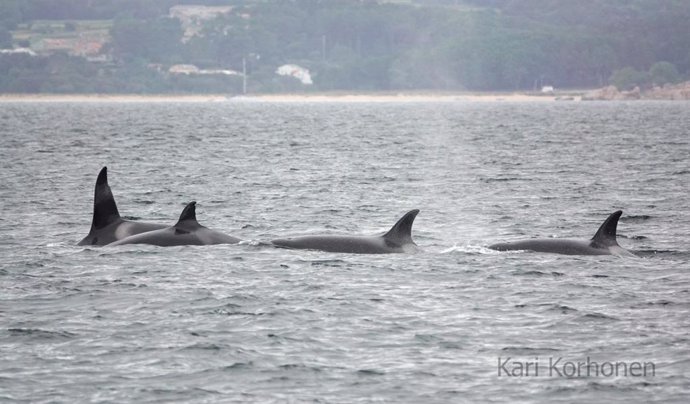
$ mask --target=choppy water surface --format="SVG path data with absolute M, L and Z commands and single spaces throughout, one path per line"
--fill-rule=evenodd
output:
M 475 402 L 480 401 L 617 402 L 684 402 L 690 392 L 690 279 L 689 275 L 690 103 L 450 103 L 390 104 L 302 103 L 282 104 L 229 102 L 204 104 L 0 103 L 0 354 L 0 401 L 55 402 L 305 402 Z M 198 201 L 197 216 L 201 224 L 249 240 L 238 246 L 93 248 L 75 245 L 89 231 L 95 177 L 104 164 L 122 215 L 173 225 L 187 201 Z M 412 255 L 368 256 L 274 249 L 259 243 L 275 237 L 316 233 L 374 234 L 387 230 L 403 213 L 421 208 L 412 233 L 423 251 Z M 577 257 L 529 253 L 496 253 L 485 248 L 489 243 L 532 237 L 591 237 L 609 213 L 623 208 L 618 242 L 643 258 Z M 613 376 L 555 375 L 548 362 L 590 361 L 629 364 L 632 373 Z M 508 357 L 512 363 L 539 363 L 529 374 L 506 375 L 498 365 Z M 634 362 L 656 366 L 645 378 L 632 368 Z

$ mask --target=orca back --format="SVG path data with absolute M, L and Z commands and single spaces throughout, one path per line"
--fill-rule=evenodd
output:
M 617 225 L 622 213 L 621 209 L 615 212 L 614 212 L 604 221 L 591 240 L 592 247 L 596 247 L 605 248 L 618 245 L 616 238 L 617 234 Z
M 387 244 L 391 244 L 401 246 L 408 244 L 415 244 L 412 238 L 411 232 L 414 221 L 419 212 L 418 208 L 410 211 L 397 221 L 396 223 L 383 237 Z
M 122 220 L 120 215 L 113 195 L 108 183 L 107 174 L 107 167 L 103 167 L 98 176 L 95 187 L 92 226 L 92 230 L 96 230 L 101 229 L 115 222 Z

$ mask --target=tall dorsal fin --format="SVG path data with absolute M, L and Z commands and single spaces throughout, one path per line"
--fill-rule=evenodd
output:
M 101 170 L 97 178 L 94 195 L 94 204 L 92 224 L 92 229 L 99 229 L 105 227 L 121 218 L 107 179 L 107 167 L 104 166 Z
M 173 226 L 177 229 L 189 229 L 198 227 L 200 225 L 197 220 L 195 211 L 196 203 L 197 202 L 193 201 L 188 203 L 182 212 L 177 223 Z
M 617 245 L 616 237 L 617 227 L 618 221 L 622 214 L 622 210 L 618 210 L 610 215 L 603 223 L 598 230 L 592 239 L 594 243 L 606 246 Z
M 418 208 L 410 211 L 397 221 L 397 223 L 382 237 L 385 239 L 400 245 L 407 243 L 414 243 L 412 239 L 411 232 L 413 223 L 419 211 Z

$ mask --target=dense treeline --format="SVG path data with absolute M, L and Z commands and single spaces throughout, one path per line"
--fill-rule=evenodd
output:
M 390 2 L 367 0 L 322 1 L 318 0 L 294 0 L 290 1 L 170 0 L 145 1 L 133 0 L 0 0 L 0 47 L 12 42 L 6 33 L 20 24 L 42 19 L 72 20 L 87 19 L 112 19 L 111 42 L 107 48 L 114 62 L 97 66 L 82 59 L 63 55 L 35 58 L 23 55 L 0 55 L 0 91 L 98 91 L 102 92 L 241 91 L 241 81 L 236 77 L 176 77 L 150 69 L 152 65 L 193 64 L 203 68 L 243 69 L 243 61 L 248 73 L 250 91 L 325 90 L 395 90 L 402 89 L 499 90 L 530 89 L 546 84 L 558 87 L 593 87 L 612 83 L 621 86 L 662 84 L 687 78 L 690 73 L 690 2 L 685 0 L 449 0 Z M 180 4 L 233 5 L 232 12 L 205 22 L 198 35 L 183 39 L 184 30 L 179 21 L 168 17 L 169 7 Z M 276 66 L 292 62 L 310 69 L 315 85 L 303 88 L 297 81 L 275 76 Z

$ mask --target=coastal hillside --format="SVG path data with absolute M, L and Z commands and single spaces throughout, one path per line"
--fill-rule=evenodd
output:
M 164 0 L 145 2 L 130 0 L 0 0 L 0 93 L 256 93 L 344 91 L 532 91 L 547 88 L 567 89 L 615 86 L 620 92 L 672 85 L 690 78 L 690 2 L 681 0 L 584 1 L 530 0 L 332 1 L 300 0 L 278 2 L 227 0 Z

